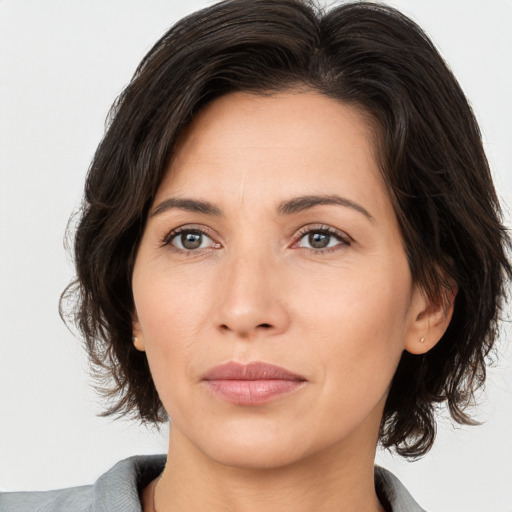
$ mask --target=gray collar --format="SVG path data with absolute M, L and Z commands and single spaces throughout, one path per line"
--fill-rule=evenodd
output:
M 398 478 L 389 471 L 379 466 L 375 466 L 375 480 L 376 490 L 379 497 L 384 506 L 388 505 L 391 512 L 426 512 L 413 498 Z

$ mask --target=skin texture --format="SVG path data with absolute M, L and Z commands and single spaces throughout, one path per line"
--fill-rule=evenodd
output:
M 133 276 L 135 306 L 133 327 L 137 349 L 146 351 L 154 382 L 172 422 L 167 466 L 155 490 L 157 511 L 176 510 L 296 511 L 307 510 L 380 510 L 373 483 L 373 460 L 387 391 L 403 350 L 419 353 L 429 350 L 440 338 L 449 321 L 450 311 L 429 306 L 420 290 L 413 284 L 394 210 L 374 156 L 371 127 L 358 110 L 312 91 L 294 91 L 265 97 L 236 92 L 216 100 L 201 111 L 179 140 L 168 172 L 159 188 L 137 256 Z M 302 376 L 306 381 L 296 389 L 257 406 L 232 404 L 213 394 L 202 378 L 213 367 L 231 361 L 272 363 Z M 343 198 L 345 204 L 321 204 L 283 213 L 283 204 L 304 196 L 334 197 Z M 218 211 L 189 211 L 174 200 L 206 201 Z M 189 249 L 179 229 L 199 234 L 199 248 Z M 327 244 L 325 248 L 311 247 L 313 232 Z

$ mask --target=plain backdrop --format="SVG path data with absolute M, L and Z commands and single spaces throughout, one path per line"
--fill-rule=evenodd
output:
M 86 358 L 80 343 L 63 325 L 57 312 L 60 293 L 72 277 L 72 263 L 62 244 L 68 219 L 80 203 L 84 177 L 94 150 L 102 135 L 107 109 L 129 80 L 138 62 L 162 33 L 181 16 L 209 4 L 203 0 L 0 0 L 0 490 L 48 489 L 90 483 L 120 459 L 133 454 L 166 452 L 166 429 L 159 433 L 129 422 L 96 417 L 102 406 L 93 389 Z M 509 331 L 502 334 L 499 360 L 489 373 L 489 382 L 476 415 L 484 424 L 478 427 L 454 427 L 443 415 L 435 448 L 425 458 L 412 464 L 380 452 L 377 460 L 397 474 L 424 508 L 439 512 L 512 512 L 512 355 Z M 404 0 L 390 2 L 420 23 L 432 37 L 460 81 L 478 116 L 500 197 L 512 206 L 512 0 Z M 506 213 L 510 225 L 510 206 Z

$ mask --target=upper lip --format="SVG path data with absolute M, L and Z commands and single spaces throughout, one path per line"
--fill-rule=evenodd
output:
M 261 362 L 253 362 L 246 364 L 231 361 L 211 368 L 203 377 L 203 380 L 289 380 L 306 381 L 304 377 L 278 366 L 272 364 Z

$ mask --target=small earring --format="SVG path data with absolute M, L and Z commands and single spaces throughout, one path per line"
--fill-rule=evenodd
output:
M 138 342 L 139 341 L 137 336 L 133 336 L 132 339 L 133 344 L 136 345 Z
M 424 343 L 425 341 L 425 337 L 421 337 L 420 342 L 420 343 Z

